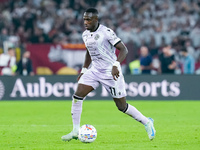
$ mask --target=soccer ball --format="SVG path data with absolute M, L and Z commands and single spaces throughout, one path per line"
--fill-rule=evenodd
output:
M 79 130 L 79 132 L 78 139 L 82 142 L 86 143 L 90 143 L 94 141 L 95 141 L 95 140 L 97 137 L 97 132 L 94 126 L 87 124 L 83 125 L 82 125 Z

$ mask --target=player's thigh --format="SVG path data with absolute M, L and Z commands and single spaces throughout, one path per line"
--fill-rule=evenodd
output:
M 99 86 L 99 83 L 95 74 L 94 73 L 93 74 L 91 70 L 87 70 L 81 77 L 78 82 L 78 86 L 76 91 L 75 94 L 76 95 L 82 97 L 83 97 L 87 96 L 88 93 L 95 89 Z
M 83 84 L 78 84 L 77 89 L 75 93 L 76 96 L 83 97 L 88 96 L 86 95 L 95 89 L 91 86 Z

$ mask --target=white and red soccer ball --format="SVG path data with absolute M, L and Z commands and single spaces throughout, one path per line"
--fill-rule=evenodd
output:
M 95 140 L 97 137 L 97 132 L 94 126 L 87 124 L 83 125 L 82 125 L 79 130 L 79 132 L 78 139 L 82 142 L 86 143 L 90 143 L 94 141 L 95 141 Z

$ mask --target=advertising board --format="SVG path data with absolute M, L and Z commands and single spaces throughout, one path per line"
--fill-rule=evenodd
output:
M 140 75 L 136 76 L 130 75 L 125 76 L 127 96 L 127 100 L 200 100 L 200 80 L 199 76 L 195 75 Z M 30 77 L 18 76 L 14 77 L 0 76 L 0 100 L 70 100 L 77 86 L 76 76 L 38 76 Z M 113 98 L 110 95 L 105 89 L 105 88 L 101 86 L 87 96 L 87 99 L 96 100 L 108 100 Z

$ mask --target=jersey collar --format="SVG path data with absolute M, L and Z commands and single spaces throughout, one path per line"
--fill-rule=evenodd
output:
M 99 22 L 97 28 L 92 32 L 96 32 L 99 28 L 100 26 Z M 90 30 L 90 32 L 91 32 L 91 31 Z

